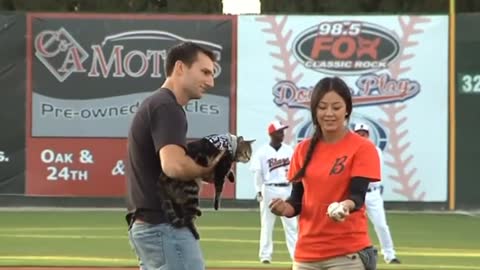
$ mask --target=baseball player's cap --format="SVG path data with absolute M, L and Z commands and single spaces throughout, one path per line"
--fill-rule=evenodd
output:
M 271 134 L 276 131 L 281 130 L 288 128 L 288 125 L 284 125 L 279 121 L 272 121 L 268 126 L 268 134 Z
M 364 131 L 369 132 L 369 126 L 363 123 L 357 123 L 356 125 L 355 123 L 354 130 L 355 132 L 360 131 Z

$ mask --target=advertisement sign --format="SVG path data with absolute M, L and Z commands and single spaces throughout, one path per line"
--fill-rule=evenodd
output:
M 371 127 L 372 140 L 383 152 L 384 157 L 382 178 L 384 187 L 383 197 L 388 201 L 436 201 L 443 202 L 447 200 L 448 100 L 448 16 L 240 16 L 238 34 L 238 134 L 256 139 L 255 150 L 269 141 L 266 129 L 269 122 L 276 119 L 290 126 L 286 131 L 285 142 L 293 146 L 300 141 L 311 136 L 313 128 L 310 111 L 310 97 L 315 84 L 325 76 L 337 76 L 343 79 L 351 89 L 354 106 L 348 126 L 362 121 Z M 239 178 L 245 179 L 237 187 L 237 198 L 254 199 L 253 175 L 247 166 L 238 166 Z
M 476 125 L 480 111 L 478 104 L 480 103 L 480 62 L 472 60 L 472 56 L 477 55 L 480 48 L 480 38 L 472 25 L 476 25 L 480 22 L 480 18 L 479 14 L 469 13 L 467 14 L 458 14 L 456 18 L 455 57 L 456 82 L 455 101 L 455 134 L 455 167 L 456 165 L 455 174 L 455 197 L 457 208 L 478 208 L 480 202 L 477 190 L 479 183 L 477 177 L 477 157 L 480 152 L 480 147 L 478 143 L 478 126 Z
M 23 194 L 25 187 L 25 83 L 26 79 L 25 58 L 25 15 L 16 13 L 0 13 L 0 24 L 2 27 L 0 34 L 0 75 L 1 88 L 0 95 L 0 124 L 1 128 L 0 137 L 0 193 L 7 194 Z
M 235 65 L 235 16 L 189 16 L 93 14 L 28 14 L 27 21 L 27 143 L 29 153 L 27 160 L 27 195 L 123 196 L 125 192 L 123 165 L 126 153 L 126 139 L 131 120 L 143 99 L 161 86 L 165 78 L 165 61 L 169 47 L 184 41 L 192 41 L 213 51 L 217 59 L 215 70 L 215 86 L 200 100 L 192 101 L 184 107 L 189 121 L 188 139 L 199 138 L 212 133 L 222 133 L 230 131 L 234 126 L 234 116 L 231 112 L 235 103 Z M 233 184 L 226 189 L 225 197 L 233 196 Z

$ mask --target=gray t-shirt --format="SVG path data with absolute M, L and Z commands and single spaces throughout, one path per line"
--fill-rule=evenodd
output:
M 158 191 L 158 180 L 162 170 L 159 155 L 159 150 L 163 147 L 170 144 L 178 145 L 186 149 L 187 120 L 185 112 L 180 104 L 178 104 L 173 93 L 169 89 L 160 88 L 142 102 L 132 121 L 128 137 L 128 153 L 126 165 L 127 193 L 127 209 L 130 214 L 135 213 L 135 216 L 141 216 L 146 222 L 154 224 L 164 223 L 167 221 L 161 208 L 162 200 Z

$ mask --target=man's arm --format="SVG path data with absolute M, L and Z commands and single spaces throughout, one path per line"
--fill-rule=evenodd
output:
M 263 179 L 262 172 L 259 170 L 255 170 L 254 173 L 255 186 L 256 194 L 256 198 L 258 202 L 261 202 L 263 199 L 263 195 L 261 191 L 261 188 L 263 183 Z
M 188 181 L 193 180 L 198 177 L 206 177 L 212 171 L 214 166 L 204 167 L 196 163 L 193 159 L 188 156 L 183 148 L 174 144 L 170 144 L 165 146 L 160 149 L 159 154 L 162 169 L 165 174 L 171 178 L 181 180 Z M 215 164 L 219 162 L 216 160 Z
M 220 160 L 221 156 L 217 156 L 211 164 L 207 167 L 196 164 L 196 162 L 186 154 L 185 145 L 186 147 L 187 123 L 185 112 L 178 104 L 164 104 L 150 112 L 149 117 L 151 132 L 155 147 L 160 159 L 160 165 L 163 172 L 170 178 L 187 181 L 191 181 L 198 177 L 206 178 L 212 172 L 214 167 Z M 224 152 L 220 152 L 222 156 Z
M 259 170 L 255 170 L 254 173 L 255 185 L 255 189 L 257 193 L 261 192 L 261 188 L 263 183 L 263 179 L 262 172 Z
M 256 197 L 257 201 L 261 201 L 262 198 L 261 189 L 264 179 L 263 180 L 262 165 L 263 147 L 261 148 L 255 152 L 251 159 L 250 164 L 250 169 L 253 173 L 254 177 L 254 185 Z

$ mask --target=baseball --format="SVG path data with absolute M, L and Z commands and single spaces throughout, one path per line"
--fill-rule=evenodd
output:
M 341 220 L 343 217 L 345 213 L 345 210 L 343 205 L 337 202 L 333 202 L 328 206 L 327 211 L 328 216 L 337 220 Z

